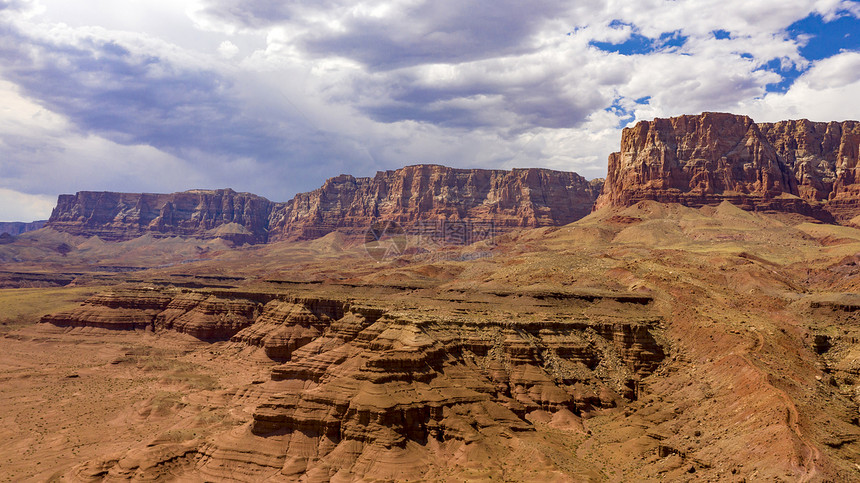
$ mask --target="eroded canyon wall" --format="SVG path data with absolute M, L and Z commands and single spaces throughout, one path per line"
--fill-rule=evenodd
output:
M 61 195 L 48 223 L 49 228 L 77 235 L 96 236 L 113 241 L 126 240 L 148 234 L 158 237 L 181 236 L 200 238 L 222 238 L 239 243 L 264 243 L 269 241 L 314 239 L 336 230 L 361 234 L 377 220 L 411 223 L 421 220 L 466 220 L 491 223 L 499 229 L 563 225 L 588 215 L 601 187 L 600 180 L 590 182 L 575 173 L 540 169 L 489 170 L 479 169 L 457 169 L 434 165 L 417 165 L 378 173 L 374 177 L 358 178 L 344 174 L 327 180 L 321 188 L 307 193 L 300 193 L 287 203 L 275 203 L 256 195 L 229 190 L 197 190 L 168 194 L 117 193 L 111 192 L 79 192 L 74 195 Z
M 200 238 L 221 238 L 240 243 L 261 243 L 267 240 L 268 217 L 275 203 L 261 197 L 248 193 L 239 193 L 229 189 L 215 190 L 197 190 L 168 194 L 102 192 L 81 191 L 73 195 L 60 195 L 47 225 L 56 230 L 82 236 L 96 236 L 109 241 L 122 241 L 148 234 L 158 237 L 182 236 Z
M 379 172 L 372 178 L 360 178 L 344 175 L 329 179 L 322 187 L 314 191 L 297 195 L 294 199 L 273 212 L 270 233 L 272 240 L 317 238 L 335 230 L 364 230 L 375 220 L 395 221 L 406 225 L 421 220 L 467 220 L 492 223 L 498 228 L 557 226 L 573 222 L 588 214 L 600 190 L 600 182 L 590 182 L 575 173 L 540 169 L 489 170 L 479 169 L 456 169 L 435 165 L 416 165 L 399 169 Z
M 643 200 L 674 202 L 696 207 L 728 201 L 747 210 L 797 212 L 828 221 L 845 222 L 860 214 L 860 185 L 855 181 L 860 141 L 860 123 L 853 121 L 836 122 L 786 121 L 758 124 L 746 116 L 723 113 L 704 113 L 642 122 L 623 130 L 620 151 L 610 155 L 606 183 L 594 209 L 610 206 L 629 206 Z

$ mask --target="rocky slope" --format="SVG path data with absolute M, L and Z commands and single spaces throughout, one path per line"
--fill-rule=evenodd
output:
M 594 209 L 606 206 L 629 206 L 643 200 L 680 203 L 690 206 L 715 205 L 727 200 L 748 210 L 797 212 L 826 220 L 847 221 L 860 214 L 860 205 L 857 197 L 860 187 L 855 180 L 860 142 L 860 123 L 853 121 L 823 123 L 804 120 L 757 124 L 749 117 L 723 113 L 705 113 L 639 123 L 622 131 L 621 151 L 610 155 L 606 183 Z
M 563 225 L 588 215 L 601 187 L 600 180 L 589 182 L 575 173 L 538 169 L 492 170 L 451 168 L 433 165 L 417 165 L 391 171 L 379 172 L 372 178 L 359 178 L 343 175 L 327 180 L 322 187 L 312 192 L 299 194 L 288 203 L 275 203 L 255 195 L 227 190 L 208 191 L 198 190 L 169 194 L 145 194 L 98 192 L 80 192 L 74 195 L 61 195 L 48 223 L 51 228 L 76 235 L 97 236 L 107 240 L 125 240 L 146 234 L 159 237 L 180 236 L 203 238 L 223 238 L 236 243 L 250 243 L 317 238 L 336 230 L 362 235 L 375 220 L 396 221 L 408 226 L 419 220 L 450 220 L 491 223 L 498 229 Z

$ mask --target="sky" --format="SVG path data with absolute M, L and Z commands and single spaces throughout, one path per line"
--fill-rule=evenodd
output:
M 233 188 L 283 202 L 341 173 L 363 176 L 412 164 L 431 163 L 464 168 L 542 167 L 577 172 L 589 179 L 605 176 L 608 155 L 618 149 L 622 128 L 641 120 L 711 111 L 743 113 L 760 122 L 805 118 L 820 121 L 860 119 L 860 0 L 604 0 L 497 0 L 493 2 L 468 0 L 291 0 L 0 0 L 0 221 L 28 221 L 48 218 L 59 194 L 80 191 L 172 192 L 198 188 Z

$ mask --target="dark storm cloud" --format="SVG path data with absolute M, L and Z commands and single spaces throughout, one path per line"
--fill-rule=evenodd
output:
M 476 0 L 448 0 L 405 2 L 371 1 L 361 4 L 332 0 L 323 3 L 296 1 L 283 3 L 231 0 L 210 0 L 202 11 L 204 16 L 230 26 L 249 29 L 278 26 L 289 32 L 289 47 L 297 49 L 310 59 L 343 58 L 364 66 L 361 73 L 341 80 L 334 94 L 325 97 L 327 101 L 351 106 L 374 121 L 386 123 L 413 121 L 449 128 L 465 129 L 500 128 L 511 132 L 537 128 L 569 128 L 579 126 L 594 112 L 612 102 L 612 97 L 594 88 L 580 93 L 569 75 L 572 66 L 553 65 L 553 62 L 571 62 L 569 57 L 531 58 L 548 47 L 569 40 L 567 34 L 578 22 L 573 10 L 600 10 L 599 6 L 575 6 L 553 0 L 484 2 Z M 440 65 L 451 68 L 451 75 L 443 81 L 428 80 L 427 68 Z
M 197 13 L 220 22 L 253 29 L 269 27 L 301 16 L 301 12 L 308 8 L 312 9 L 327 10 L 338 6 L 343 3 L 331 0 L 307 1 L 298 0 L 282 2 L 277 2 L 269 0 L 207 0 L 205 6 Z
M 96 133 L 123 144 L 147 144 L 171 152 L 182 152 L 188 148 L 208 150 L 229 155 L 253 155 L 265 159 L 284 154 L 284 148 L 267 125 L 248 118 L 230 95 L 231 83 L 211 70 L 177 65 L 155 53 L 133 53 L 126 47 L 114 41 L 85 37 L 73 43 L 54 42 L 30 37 L 9 27 L 0 29 L 0 58 L 3 62 L 2 72 L 5 78 L 18 84 L 27 95 L 36 99 L 53 111 L 66 115 L 82 130 Z
M 93 135 L 130 148 L 126 151 L 105 146 L 105 152 L 126 153 L 139 158 L 132 161 L 119 157 L 107 161 L 100 152 L 89 158 L 84 150 L 53 140 L 26 139 L 20 143 L 0 135 L 0 188 L 12 183 L 13 188 L 52 193 L 92 189 L 160 191 L 196 187 L 227 187 L 254 192 L 278 201 L 286 201 L 296 192 L 312 189 L 337 172 L 354 172 L 350 165 L 367 172 L 368 155 L 353 141 L 319 129 L 279 94 L 255 89 L 253 95 L 267 101 L 250 105 L 231 79 L 188 56 L 172 52 L 167 44 L 141 45 L 139 40 L 103 38 L 98 30 L 85 34 L 69 31 L 29 34 L 7 25 L 0 25 L 0 77 L 15 84 L 23 96 L 68 119 L 68 134 L 81 142 Z M 146 154 L 134 147 L 146 145 L 174 156 L 175 168 L 156 154 Z M 140 160 L 149 157 L 162 161 L 148 170 Z M 111 163 L 111 169 L 97 169 L 98 163 Z
M 23 10 L 27 8 L 27 2 L 20 0 L 0 0 L 0 11 L 14 11 Z
M 471 128 L 481 123 L 473 109 L 459 108 L 435 109 L 429 106 L 422 106 L 417 108 L 413 105 L 393 103 L 370 106 L 362 111 L 377 122 L 390 123 L 407 120 L 426 122 L 445 127 L 462 128 Z
M 514 87 L 483 84 L 476 84 L 448 89 L 423 87 L 412 83 L 396 83 L 390 87 L 391 94 L 388 99 L 368 103 L 359 109 L 378 122 L 394 122 L 408 120 L 433 123 L 440 126 L 462 128 L 509 127 L 510 118 L 493 114 L 507 113 L 516 116 L 518 128 L 516 133 L 530 127 L 563 128 L 573 127 L 581 123 L 596 109 L 607 101 L 595 92 L 576 98 L 564 98 L 564 86 L 557 80 L 547 78 L 530 84 L 523 83 Z
M 570 17 L 570 5 L 553 0 L 484 2 L 476 0 L 447 0 L 408 2 L 368 2 L 359 7 L 353 2 L 328 2 L 323 4 L 299 1 L 274 5 L 270 2 L 227 0 L 211 0 L 203 11 L 204 15 L 234 26 L 253 28 L 278 25 L 291 32 L 290 47 L 299 49 L 310 58 L 345 58 L 363 65 L 363 73 L 343 80 L 337 91 L 340 97 L 328 97 L 328 101 L 350 105 L 377 122 L 415 121 L 456 128 L 481 128 L 499 126 L 512 121 L 517 123 L 517 131 L 533 127 L 564 128 L 578 125 L 609 99 L 595 92 L 579 97 L 565 96 L 570 88 L 559 79 L 557 69 L 538 60 L 522 66 L 545 71 L 536 79 L 519 80 L 515 59 L 528 57 L 546 47 L 536 37 L 546 30 L 548 22 L 558 22 L 554 43 L 565 38 L 568 26 L 560 19 Z M 435 84 L 425 81 L 422 67 L 444 64 L 456 70 L 452 82 Z
M 309 38 L 306 43 L 306 49 L 317 54 L 338 55 L 358 61 L 375 70 L 384 70 L 427 63 L 448 63 L 469 61 L 507 54 L 526 52 L 530 47 L 526 41 L 545 21 L 564 11 L 563 3 L 542 1 L 530 2 L 503 0 L 495 2 L 444 0 L 423 3 L 405 10 L 395 23 L 386 18 L 360 17 L 346 18 L 343 32 L 322 32 Z
M 288 27 L 292 24 L 311 27 L 298 41 L 304 50 L 315 56 L 338 56 L 358 61 L 373 70 L 384 70 L 429 63 L 462 62 L 527 51 L 531 48 L 526 41 L 549 19 L 554 19 L 569 8 L 562 2 L 542 0 L 531 2 L 504 0 L 489 2 L 474 0 L 437 0 L 405 6 L 392 5 L 385 8 L 385 14 L 376 15 L 354 9 L 354 2 L 289 2 L 279 4 L 267 1 L 211 0 L 201 13 L 210 18 L 247 28 L 257 28 L 281 24 Z M 325 15 L 338 22 L 338 29 L 306 20 L 310 14 Z M 375 5 L 367 5 L 370 11 Z

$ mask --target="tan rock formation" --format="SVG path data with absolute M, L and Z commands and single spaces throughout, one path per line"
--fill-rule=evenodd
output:
M 81 306 L 71 311 L 58 313 L 45 316 L 41 321 L 64 327 L 95 327 L 125 330 L 153 330 L 156 316 L 168 306 L 172 298 L 170 294 L 144 288 L 111 291 L 95 295 L 86 300 Z
M 252 324 L 260 311 L 260 304 L 255 301 L 241 298 L 223 297 L 198 293 L 189 293 L 180 295 L 171 301 L 163 312 L 157 316 L 155 323 L 157 328 L 171 329 L 181 333 L 185 333 L 204 340 L 227 340 L 242 329 Z
M 294 351 L 320 337 L 333 320 L 343 316 L 343 304 L 336 301 L 317 299 L 293 299 L 287 300 L 277 299 L 267 303 L 253 325 L 232 336 L 232 341 L 263 348 L 267 357 L 276 361 L 288 361 Z

